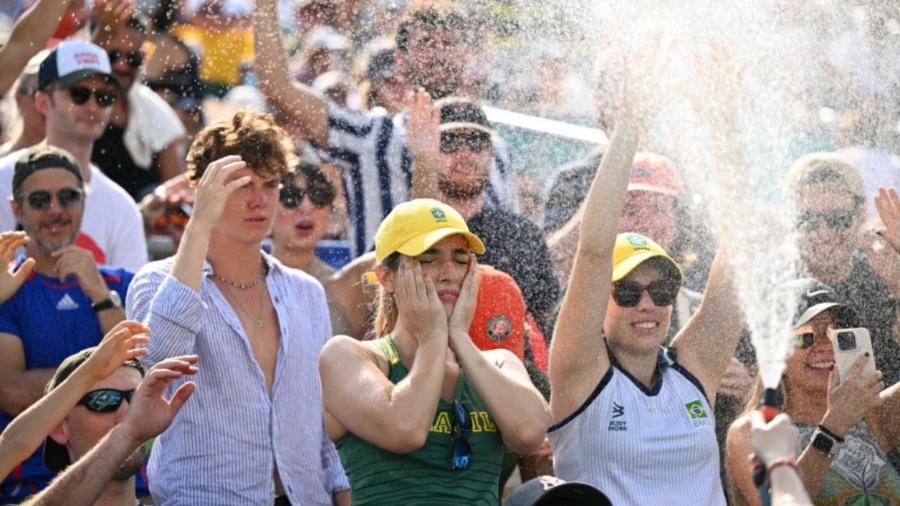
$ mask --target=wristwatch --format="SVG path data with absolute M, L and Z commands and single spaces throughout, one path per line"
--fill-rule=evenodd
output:
M 121 299 L 118 293 L 114 290 L 110 290 L 109 295 L 106 299 L 96 303 L 92 304 L 91 308 L 93 312 L 98 312 L 109 309 L 113 308 L 117 308 L 122 309 L 122 304 Z
M 814 432 L 811 442 L 812 446 L 830 458 L 835 456 L 840 448 L 841 442 L 819 429 Z

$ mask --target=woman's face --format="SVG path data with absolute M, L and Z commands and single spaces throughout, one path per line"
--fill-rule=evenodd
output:
M 834 355 L 833 346 L 830 338 L 833 331 L 834 320 L 829 311 L 816 317 L 811 322 L 794 330 L 795 346 L 792 353 L 787 361 L 784 376 L 785 386 L 793 392 L 805 392 L 812 395 L 825 395 L 827 391 L 829 382 L 829 376 L 834 366 Z M 804 342 L 811 345 L 803 348 Z
M 449 317 L 459 296 L 461 286 L 469 268 L 469 245 L 465 237 L 457 234 L 447 237 L 435 244 L 423 253 L 413 258 L 421 265 L 423 275 L 432 280 L 442 303 Z
M 672 305 L 658 306 L 653 302 L 647 290 L 641 292 L 639 302 L 633 307 L 624 307 L 619 305 L 611 293 L 609 297 L 604 324 L 604 331 L 608 340 L 615 348 L 633 353 L 640 354 L 656 349 L 664 342 L 671 320 Z M 633 282 L 645 287 L 655 282 L 666 281 L 663 273 L 651 264 L 645 262 L 636 268 L 620 282 Z
M 289 250 L 298 250 L 307 251 L 313 249 L 321 238 L 328 232 L 332 211 L 332 204 L 328 203 L 320 207 L 314 204 L 308 193 L 309 186 L 305 175 L 299 173 L 294 177 L 293 182 L 303 195 L 297 206 L 292 209 L 279 204 L 273 225 L 272 236 L 273 241 Z

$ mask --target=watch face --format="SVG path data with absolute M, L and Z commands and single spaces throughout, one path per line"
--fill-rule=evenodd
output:
M 121 299 L 118 293 L 114 290 L 110 290 L 109 300 L 112 301 L 113 305 L 116 307 L 121 308 L 122 304 Z
M 820 432 L 817 432 L 811 443 L 813 447 L 826 454 L 826 455 L 830 455 L 832 449 L 834 445 L 834 441 L 829 437 L 827 435 Z

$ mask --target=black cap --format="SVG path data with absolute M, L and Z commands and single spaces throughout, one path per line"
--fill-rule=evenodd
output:
M 83 186 L 83 177 L 78 164 L 72 155 L 62 149 L 50 146 L 36 146 L 26 150 L 15 163 L 12 181 L 12 189 L 14 196 L 22 184 L 30 175 L 40 170 L 51 168 L 69 170 L 78 180 L 79 186 Z
M 514 490 L 507 499 L 503 502 L 503 506 L 550 506 L 556 501 L 563 500 L 574 506 L 611 506 L 611 501 L 598 489 L 588 484 L 577 482 L 567 482 L 552 476 L 540 476 L 526 482 Z
M 89 359 L 97 347 L 89 347 L 65 358 L 45 387 L 45 396 L 65 381 L 78 367 Z M 55 442 L 51 437 L 46 437 L 43 455 L 44 466 L 53 471 L 62 472 L 70 463 L 69 455 L 66 447 Z M 132 358 L 123 363 L 123 366 L 131 367 L 137 369 L 143 378 L 145 371 L 143 365 L 138 359 Z
M 841 301 L 836 292 L 828 285 L 812 278 L 803 278 L 783 283 L 781 289 L 793 291 L 797 297 L 797 307 L 795 313 L 794 328 L 798 328 L 808 323 L 817 316 L 827 310 L 833 310 L 838 326 L 854 326 L 856 319 L 855 312 Z
M 461 97 L 447 97 L 434 102 L 434 106 L 440 108 L 440 121 L 439 132 L 460 129 L 477 130 L 485 133 L 489 135 L 493 133 L 492 127 L 482 107 L 469 99 Z

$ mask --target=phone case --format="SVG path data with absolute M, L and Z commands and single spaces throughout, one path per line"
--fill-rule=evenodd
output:
M 850 369 L 860 355 L 868 352 L 869 356 L 864 369 L 865 374 L 873 374 L 876 372 L 870 334 L 867 328 L 849 328 L 847 329 L 837 329 L 833 331 L 831 338 L 834 350 L 835 362 L 839 372 L 840 377 L 840 381 L 844 381 L 847 376 Z M 853 350 L 849 350 L 841 351 L 838 346 L 837 339 L 838 334 L 844 332 L 852 332 L 856 338 L 857 348 Z

